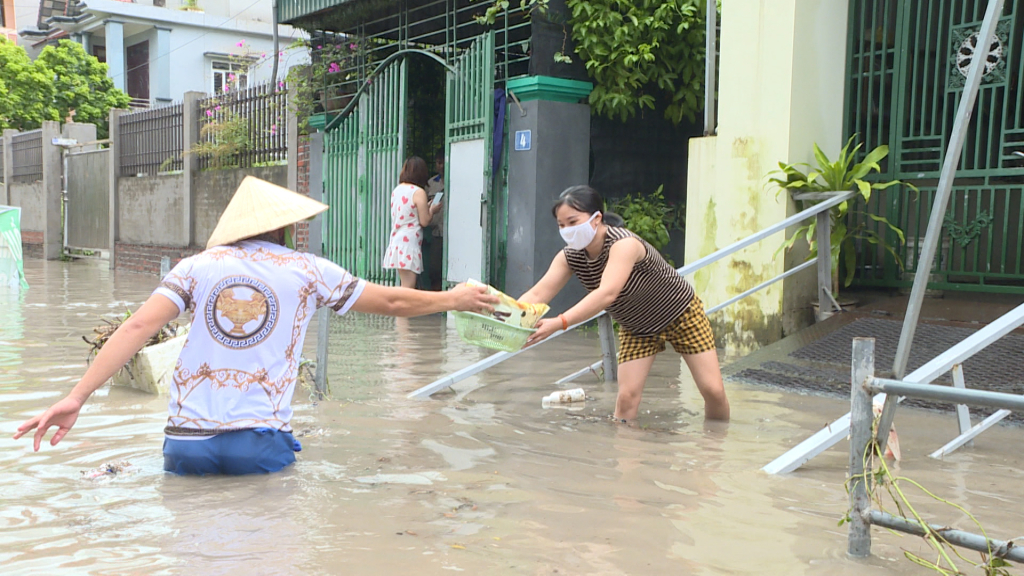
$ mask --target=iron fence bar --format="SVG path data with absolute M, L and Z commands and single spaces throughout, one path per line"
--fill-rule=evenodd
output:
M 902 381 L 920 384 L 927 384 L 951 369 L 954 364 L 961 363 L 989 345 L 1024 324 L 1024 305 L 1020 305 L 946 351 L 905 377 Z M 851 414 L 847 413 L 765 466 L 763 470 L 771 474 L 779 474 L 791 472 L 838 442 L 848 434 Z M 879 423 L 879 430 L 888 430 L 892 422 L 890 416 L 886 424 L 886 411 L 892 415 L 896 407 L 892 405 L 883 410 L 883 416 Z M 888 400 L 884 394 L 877 394 L 873 401 Z M 898 397 L 893 397 L 893 402 L 898 401 Z
M 944 160 L 925 238 L 923 250 L 917 262 L 924 262 L 925 270 L 916 274 L 894 362 L 893 371 L 897 378 L 904 377 L 928 281 L 928 277 L 942 230 L 952 186 L 963 148 L 981 82 L 985 64 L 998 21 L 1003 11 L 1004 0 L 989 0 L 975 51 L 972 58 L 964 89 L 957 111 L 952 133 Z
M 868 513 L 867 518 L 870 524 L 919 536 L 925 536 L 929 533 L 935 533 L 943 540 L 950 544 L 1017 562 L 1024 562 L 1024 547 L 1016 546 L 1011 542 L 990 539 L 979 535 L 946 527 L 930 524 L 927 531 L 917 522 L 876 510 L 872 510 Z

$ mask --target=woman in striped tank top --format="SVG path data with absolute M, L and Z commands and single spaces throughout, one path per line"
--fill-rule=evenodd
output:
M 519 299 L 528 303 L 549 303 L 575 274 L 590 294 L 557 318 L 541 320 L 526 346 L 531 345 L 605 310 L 620 324 L 618 362 L 619 388 L 614 418 L 629 422 L 636 418 L 643 389 L 656 354 L 666 349 L 667 340 L 683 357 L 705 402 L 705 414 L 707 419 L 728 420 L 730 411 L 719 367 L 713 334 L 702 303 L 688 282 L 675 271 L 650 244 L 623 227 L 622 218 L 612 213 L 603 213 L 603 199 L 589 186 L 575 186 L 563 191 L 552 209 L 567 247 L 556 255 L 547 273 Z

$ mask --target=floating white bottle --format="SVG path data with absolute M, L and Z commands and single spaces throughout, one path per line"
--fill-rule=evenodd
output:
M 542 399 L 542 404 L 560 404 L 586 401 L 586 394 L 583 388 L 576 388 L 575 389 L 565 390 L 553 392 Z

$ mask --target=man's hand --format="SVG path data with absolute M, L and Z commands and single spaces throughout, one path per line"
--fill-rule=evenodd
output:
M 562 320 L 555 318 L 551 319 L 543 319 L 538 322 L 536 326 L 536 330 L 528 337 L 525 347 L 531 346 L 547 338 L 562 328 Z
M 481 286 L 471 286 L 464 284 L 459 284 L 449 292 L 454 299 L 453 306 L 453 310 L 481 313 L 488 313 L 493 311 L 493 305 L 498 302 L 498 297 L 486 294 L 486 288 Z
M 18 439 L 31 430 L 36 429 L 33 445 L 34 451 L 39 451 L 42 440 L 50 427 L 55 425 L 59 428 L 53 435 L 50 441 L 51 447 L 59 443 L 75 424 L 79 415 L 83 402 L 68 396 L 56 403 L 43 413 L 25 422 L 18 427 L 13 439 Z

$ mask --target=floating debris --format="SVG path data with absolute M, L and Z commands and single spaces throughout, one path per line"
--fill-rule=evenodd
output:
M 103 478 L 111 478 L 120 474 L 131 474 L 138 470 L 129 461 L 122 460 L 115 462 L 105 463 L 99 467 L 91 470 L 84 470 L 80 472 L 83 479 L 92 480 Z
M 83 334 L 82 339 L 91 346 L 88 357 L 89 362 L 99 352 L 109 339 L 124 322 L 130 318 L 132 314 L 130 310 L 126 310 L 124 314 L 112 320 L 104 318 L 99 318 L 105 323 L 92 329 L 95 335 L 93 341 Z M 176 322 L 169 322 L 155 335 L 146 343 L 144 347 L 155 345 L 171 339 L 179 335 L 182 326 Z

